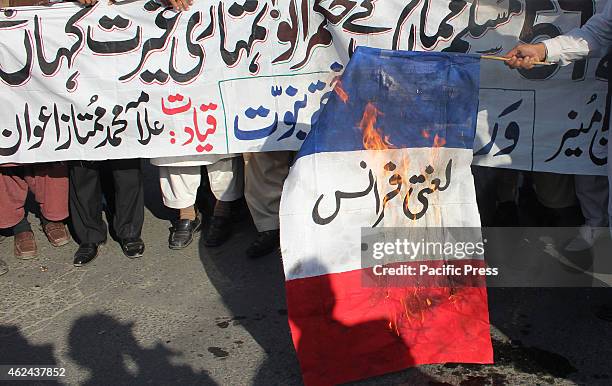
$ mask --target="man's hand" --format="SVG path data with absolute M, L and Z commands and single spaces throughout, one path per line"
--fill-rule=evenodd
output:
M 520 44 L 518 45 L 505 55 L 505 57 L 510 59 L 506 63 L 509 67 L 514 68 L 532 69 L 535 62 L 543 62 L 546 58 L 546 47 L 542 42 L 537 44 Z
M 91 6 L 97 3 L 98 0 L 78 0 L 78 2 L 84 5 Z
M 193 0 L 169 0 L 170 3 L 176 11 L 187 11 L 192 4 L 193 4 Z

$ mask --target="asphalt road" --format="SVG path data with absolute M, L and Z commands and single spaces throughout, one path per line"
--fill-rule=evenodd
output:
M 41 257 L 30 261 L 19 261 L 12 256 L 12 240 L 6 239 L 0 245 L 0 256 L 9 264 L 10 272 L 0 278 L 0 364 L 58 365 L 67 369 L 61 384 L 118 385 L 161 384 L 190 385 L 300 385 L 301 378 L 287 323 L 281 257 L 275 254 L 259 260 L 247 260 L 243 251 L 256 234 L 249 220 L 235 223 L 235 234 L 223 248 L 207 249 L 198 241 L 183 251 L 171 251 L 166 247 L 170 212 L 161 208 L 155 169 L 148 167 L 146 180 L 147 210 L 144 238 L 148 250 L 142 259 L 133 261 L 123 257 L 118 244 L 111 242 L 105 246 L 102 255 L 89 265 L 78 269 L 71 265 L 75 243 L 56 249 L 47 244 L 40 229 L 35 230 Z M 578 289 L 498 288 L 489 290 L 496 364 L 486 366 L 449 364 L 424 366 L 356 383 L 360 385 L 417 385 L 612 384 L 612 324 L 595 318 L 593 311 L 599 305 L 612 302 L 612 291 L 608 289 Z

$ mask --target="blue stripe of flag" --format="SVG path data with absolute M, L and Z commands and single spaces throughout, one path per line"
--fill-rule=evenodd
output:
M 472 149 L 476 128 L 480 74 L 480 60 L 478 55 L 436 52 L 392 51 L 358 46 L 342 77 L 337 92 L 333 92 L 298 154 L 297 158 L 319 152 L 335 152 L 364 150 L 362 131 L 360 125 L 366 105 L 371 102 L 381 113 L 377 118 L 376 126 L 395 148 L 412 148 L 433 147 L 435 137 L 443 147 Z M 344 92 L 349 97 L 345 103 L 340 96 Z

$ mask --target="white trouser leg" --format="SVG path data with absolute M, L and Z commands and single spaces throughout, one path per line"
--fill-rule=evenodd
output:
M 218 201 L 226 201 L 226 202 L 238 200 L 243 196 L 244 187 L 243 160 L 239 157 L 235 157 L 220 160 L 213 164 L 206 166 L 210 183 L 211 190 Z
M 575 179 L 576 187 L 576 193 L 587 225 L 591 227 L 607 227 L 609 223 L 609 196 L 608 178 L 604 176 L 590 176 L 576 175 Z
M 175 167 L 167 167 L 163 166 L 159 167 L 160 183 L 164 203 L 167 207 L 175 209 L 182 209 L 194 205 L 196 201 L 197 192 L 201 182 L 201 166 Z

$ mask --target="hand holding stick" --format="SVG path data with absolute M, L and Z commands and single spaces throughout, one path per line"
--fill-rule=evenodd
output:
M 555 63 L 545 62 L 548 55 L 546 45 L 542 43 L 538 43 L 536 44 L 520 44 L 515 47 L 504 56 L 507 65 L 512 68 L 532 69 L 536 65 L 549 65 Z

